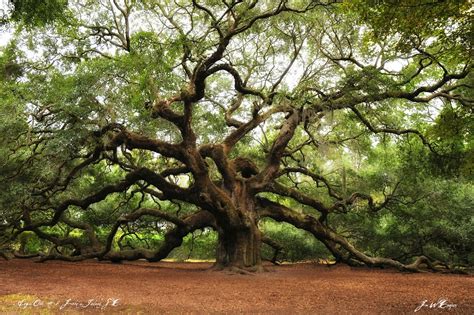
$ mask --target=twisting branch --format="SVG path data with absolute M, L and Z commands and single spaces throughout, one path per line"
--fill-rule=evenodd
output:
M 182 148 L 179 144 L 173 144 L 129 131 L 124 126 L 117 124 L 112 124 L 106 126 L 96 133 L 97 137 L 103 135 L 110 131 L 113 132 L 111 138 L 104 142 L 104 150 L 111 150 L 123 144 L 130 149 L 143 149 L 155 152 L 167 157 L 174 158 L 183 162 L 185 161 Z
M 264 198 L 258 198 L 259 212 L 262 217 L 269 217 L 277 221 L 281 221 L 289 223 L 297 227 L 305 230 L 313 234 L 317 239 L 321 240 L 333 254 L 346 262 L 350 263 L 357 262 L 369 266 L 387 266 L 396 268 L 403 271 L 418 272 L 423 271 L 419 268 L 421 263 L 423 263 L 430 260 L 425 257 L 421 257 L 411 264 L 406 265 L 392 259 L 387 258 L 373 257 L 368 256 L 358 250 L 347 240 L 325 226 L 318 220 L 311 216 L 296 212 L 284 206 Z M 342 251 L 346 251 L 349 255 L 345 255 Z M 428 264 L 428 267 L 435 267 L 431 264 Z
M 254 189 L 260 189 L 266 185 L 272 180 L 274 179 L 278 172 L 281 160 L 288 144 L 293 137 L 295 131 L 298 125 L 301 120 L 301 112 L 298 110 L 293 110 L 293 112 L 289 114 L 288 113 L 288 117 L 281 128 L 278 135 L 271 148 L 267 160 L 267 164 L 263 170 L 251 180 L 251 184 Z
M 116 184 L 106 186 L 97 192 L 83 199 L 70 199 L 63 202 L 59 205 L 53 208 L 54 212 L 53 218 L 49 221 L 43 221 L 35 223 L 31 222 L 29 215 L 30 211 L 26 210 L 24 212 L 23 218 L 26 224 L 25 227 L 18 230 L 17 235 L 22 232 L 28 230 L 35 230 L 42 226 L 53 226 L 57 224 L 65 211 L 70 207 L 74 206 L 86 209 L 93 204 L 103 200 L 112 193 L 123 192 L 125 191 L 139 180 L 143 180 L 155 186 L 163 193 L 162 198 L 169 199 L 176 199 L 191 202 L 199 205 L 201 203 L 195 194 L 191 190 L 182 188 L 169 182 L 162 176 L 146 168 L 139 168 L 128 173 L 122 181 Z
M 271 192 L 277 194 L 281 196 L 289 197 L 304 205 L 310 206 L 315 209 L 323 215 L 327 215 L 329 213 L 330 209 L 323 204 L 322 202 L 295 189 L 289 188 L 285 186 L 275 182 L 269 184 L 261 190 L 264 191 Z
M 277 106 L 273 107 L 260 115 L 257 115 L 247 122 L 241 125 L 234 131 L 230 135 L 226 137 L 223 143 L 225 146 L 226 152 L 228 152 L 246 135 L 251 131 L 257 127 L 263 122 L 270 118 L 273 114 L 280 113 L 291 113 L 292 111 L 291 107 L 282 105 L 283 106 Z
M 183 224 L 176 227 L 165 234 L 165 239 L 163 244 L 159 250 L 155 251 L 143 249 L 127 250 L 116 252 L 108 252 L 101 258 L 117 262 L 124 260 L 130 260 L 145 259 L 151 262 L 161 261 L 159 260 L 166 258 L 173 249 L 181 245 L 184 237 L 188 234 L 198 229 L 200 229 L 214 225 L 214 218 L 206 211 L 201 211 L 188 216 L 182 220 Z
M 376 204 L 374 200 L 370 195 L 358 192 L 353 193 L 347 198 L 343 200 L 337 201 L 334 205 L 330 207 L 330 211 L 333 211 L 339 208 L 345 208 L 346 206 L 354 204 L 358 199 L 366 200 L 368 204 L 369 210 L 372 212 L 377 212 L 387 207 L 391 201 L 395 199 L 395 193 L 399 186 L 401 182 L 399 180 L 395 185 L 391 193 L 387 196 L 385 198 L 380 204 Z
M 274 253 L 270 261 L 274 264 L 276 265 L 280 265 L 279 264 L 277 260 L 279 253 L 283 250 L 283 246 L 281 245 L 277 242 L 269 237 L 264 235 L 263 237 L 262 235 L 262 242 L 268 245 L 274 249 Z
M 343 198 L 336 193 L 333 189 L 332 186 L 326 178 L 320 175 L 314 173 L 305 168 L 297 167 L 288 167 L 280 171 L 278 176 L 283 176 L 284 174 L 293 173 L 300 173 L 310 177 L 316 182 L 323 182 L 323 183 L 326 187 L 330 196 L 338 200 L 342 200 Z
M 389 133 L 398 135 L 409 134 L 414 134 L 418 136 L 421 140 L 423 144 L 427 146 L 432 152 L 437 154 L 430 142 L 424 137 L 422 133 L 417 130 L 413 129 L 404 129 L 382 128 L 378 128 L 374 127 L 360 111 L 353 106 L 349 107 L 356 115 L 359 119 L 371 132 L 376 133 Z
M 181 245 L 183 237 L 195 230 L 214 225 L 212 216 L 206 211 L 201 211 L 190 215 L 182 219 L 177 218 L 158 209 L 142 208 L 134 212 L 119 218 L 112 228 L 108 235 L 105 246 L 101 249 L 96 249 L 73 256 L 66 255 L 59 253 L 51 253 L 40 257 L 39 262 L 50 260 L 79 261 L 94 258 L 98 258 L 104 260 L 110 260 L 116 262 L 124 260 L 134 260 L 144 258 L 150 261 L 158 261 L 167 257 L 171 250 Z M 135 221 L 145 215 L 157 217 L 174 223 L 176 227 L 165 234 L 165 240 L 163 245 L 156 251 L 141 249 L 125 250 L 117 252 L 111 251 L 114 238 L 120 226 L 125 223 Z M 65 240 L 59 240 L 55 243 L 64 244 Z M 40 235 L 43 237 L 53 238 L 48 235 Z
M 267 96 L 260 91 L 247 87 L 244 83 L 239 73 L 235 68 L 228 64 L 219 64 L 209 69 L 207 72 L 208 75 L 211 75 L 220 71 L 225 71 L 232 75 L 234 79 L 235 87 L 236 91 L 244 95 L 254 95 L 259 97 L 265 102 L 267 102 Z

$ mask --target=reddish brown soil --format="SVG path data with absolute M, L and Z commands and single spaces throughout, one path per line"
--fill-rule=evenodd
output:
M 91 261 L 78 263 L 48 262 L 41 264 L 30 261 L 0 261 L 0 312 L 9 313 L 45 314 L 68 312 L 146 314 L 185 313 L 305 314 L 411 314 L 424 299 L 434 303 L 443 298 L 449 303 L 458 305 L 450 310 L 441 308 L 441 304 L 436 308 L 423 307 L 417 314 L 474 314 L 474 277 L 462 275 L 420 274 L 404 274 L 389 270 L 354 269 L 346 266 L 329 267 L 312 264 L 301 264 L 276 266 L 268 266 L 269 272 L 256 275 L 233 275 L 205 270 L 211 265 L 207 263 L 171 263 L 167 262 L 153 263 L 138 262 L 119 264 Z M 118 299 L 118 306 L 105 305 L 107 298 Z M 69 298 L 71 303 L 83 303 L 83 305 L 69 305 L 59 310 Z M 17 303 L 35 303 L 44 303 L 38 306 L 23 304 L 23 310 Z M 86 306 L 92 298 L 96 304 Z M 98 303 L 102 303 L 102 311 Z

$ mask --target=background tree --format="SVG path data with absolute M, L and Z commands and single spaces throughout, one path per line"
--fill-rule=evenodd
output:
M 423 239 L 422 220 L 429 219 L 428 230 L 437 228 L 438 217 L 445 245 L 437 248 L 445 253 L 449 249 L 457 254 L 456 263 L 469 264 L 468 224 L 460 226 L 459 232 L 447 233 L 474 203 L 467 197 L 472 191 L 472 81 L 471 12 L 468 1 L 423 2 L 415 1 L 383 2 L 369 9 L 365 2 L 311 1 L 83 1 L 61 4 L 62 18 L 45 17 L 43 27 L 21 28 L 32 19 L 21 17 L 14 40 L 2 50 L 2 178 L 4 227 L 13 238 L 28 231 L 50 244 L 51 251 L 40 259 L 78 260 L 96 258 L 116 261 L 142 259 L 160 261 L 183 242 L 183 237 L 199 229 L 212 228 L 217 232 L 216 267 L 240 271 L 261 270 L 261 245 L 263 241 L 278 249 L 279 245 L 260 230 L 272 219 L 307 231 L 324 245 L 336 260 L 356 265 L 389 266 L 417 272 L 421 263 L 436 268 L 434 260 L 448 258 L 429 248 L 435 240 Z M 155 233 L 164 235 L 160 241 L 139 248 L 123 246 L 125 237 L 147 235 L 151 242 Z M 420 242 L 393 254 L 394 245 L 406 237 Z M 459 200 L 450 210 L 450 203 L 428 206 L 431 201 Z M 456 180 L 443 183 L 442 179 L 455 176 Z M 401 221 L 406 229 L 396 230 Z M 419 173 L 407 176 L 415 168 Z

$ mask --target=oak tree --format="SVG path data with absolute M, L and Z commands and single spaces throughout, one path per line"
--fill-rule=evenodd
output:
M 198 229 L 211 228 L 218 232 L 215 268 L 245 272 L 262 270 L 261 249 L 263 242 L 278 248 L 276 243 L 260 232 L 259 222 L 266 217 L 308 231 L 332 253 L 336 260 L 355 265 L 396 267 L 401 270 L 417 271 L 422 263 L 434 268 L 432 260 L 422 255 L 410 263 L 368 255 L 354 246 L 352 240 L 332 223 L 332 216 L 347 214 L 363 206 L 367 215 L 381 211 L 396 200 L 398 180 L 387 184 L 375 195 L 346 183 L 352 173 L 336 177 L 324 173 L 325 156 L 332 150 L 354 150 L 345 144 L 360 140 L 370 147 L 381 135 L 404 141 L 418 141 L 432 156 L 443 156 L 438 137 L 427 132 L 439 113 L 451 105 L 472 113 L 472 11 L 468 1 L 383 1 L 277 0 L 179 0 L 171 1 L 138 0 L 60 1 L 62 13 L 39 17 L 11 8 L 14 18 L 7 27 L 16 30 L 10 43 L 1 50 L 2 190 L 2 229 L 14 238 L 29 230 L 56 248 L 40 258 L 73 261 L 95 258 L 114 261 L 145 259 L 153 262 L 166 258 L 171 251 L 182 244 L 183 237 Z M 166 229 L 165 239 L 158 248 L 117 248 L 116 241 L 128 228 L 137 231 L 151 227 Z M 30 28 L 29 20 L 42 21 Z

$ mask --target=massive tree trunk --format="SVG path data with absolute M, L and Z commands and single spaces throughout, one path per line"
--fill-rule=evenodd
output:
M 261 271 L 261 234 L 259 229 L 254 197 L 248 193 L 246 185 L 242 182 L 237 181 L 235 185 L 231 187 L 230 195 L 233 204 L 227 209 L 232 209 L 231 212 L 217 219 L 218 245 L 216 251 L 216 260 L 215 269 L 237 269 L 253 271 Z
M 236 268 L 259 271 L 261 268 L 261 259 L 260 255 L 261 245 L 261 236 L 256 221 L 250 222 L 252 219 L 249 218 L 245 220 L 249 222 L 249 226 L 241 226 L 234 229 L 218 229 L 218 234 L 219 238 L 216 255 L 216 263 L 215 267 L 218 269 L 228 268 Z

